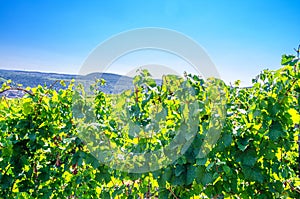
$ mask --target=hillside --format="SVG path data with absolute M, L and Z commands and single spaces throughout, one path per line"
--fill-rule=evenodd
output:
M 16 85 L 21 84 L 23 88 L 30 87 L 35 87 L 39 85 L 50 87 L 52 84 L 54 89 L 58 90 L 63 87 L 58 83 L 55 84 L 56 81 L 64 80 L 67 84 L 70 80 L 74 79 L 78 82 L 85 84 L 89 84 L 93 83 L 96 78 L 102 78 L 106 80 L 106 85 L 100 88 L 104 93 L 117 93 L 123 90 L 129 89 L 133 86 L 132 82 L 132 78 L 115 74 L 107 73 L 96 73 L 90 74 L 86 76 L 75 75 L 65 74 L 49 73 L 39 72 L 23 71 L 11 70 L 6 70 L 0 69 L 0 84 L 1 84 L 8 80 L 12 80 L 13 85 L 18 86 Z M 20 97 L 24 94 L 19 91 L 9 91 L 4 94 L 8 97 Z

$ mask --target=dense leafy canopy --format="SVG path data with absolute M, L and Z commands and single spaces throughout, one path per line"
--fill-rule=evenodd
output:
M 292 56 L 282 56 L 282 69 L 275 71 L 264 70 L 253 81 L 252 87 L 241 88 L 238 81 L 232 86 L 227 86 L 219 80 L 210 80 L 221 85 L 226 96 L 225 101 L 226 114 L 217 140 L 204 155 L 199 156 L 210 128 L 210 122 L 213 118 L 212 103 L 208 98 L 215 90 L 209 89 L 208 83 L 196 76 L 188 75 L 179 83 L 188 83 L 193 87 L 198 104 L 197 126 L 195 135 L 184 134 L 179 140 L 190 141 L 188 146 L 183 145 L 175 150 L 181 150 L 180 157 L 166 167 L 154 171 L 142 173 L 130 173 L 114 168 L 100 161 L 91 153 L 89 143 L 79 135 L 80 127 L 87 128 L 85 125 L 89 119 L 89 115 L 94 115 L 101 131 L 103 137 L 111 141 L 114 148 L 122 147 L 128 151 L 141 153 L 156 150 L 169 144 L 176 137 L 175 132 L 182 124 L 178 122 L 179 118 L 191 113 L 180 107 L 180 100 L 171 98 L 178 87 L 174 83 L 168 84 L 174 78 L 168 75 L 162 85 L 157 85 L 145 70 L 135 78 L 135 90 L 115 95 L 105 94 L 97 89 L 102 82 L 96 82 L 92 97 L 88 99 L 83 89 L 80 93 L 72 80 L 67 86 L 62 80 L 61 84 L 66 87 L 57 91 L 46 87 L 26 88 L 28 94 L 19 99 L 0 98 L 0 197 L 8 198 L 148 198 L 157 196 L 161 198 L 297 198 L 300 194 L 298 151 L 299 119 L 300 65 L 299 58 Z M 133 126 L 115 118 L 117 108 L 127 118 L 131 118 L 132 123 L 144 126 L 150 123 L 149 119 L 154 114 L 161 114 L 166 119 L 155 128 L 160 130 L 155 135 L 139 137 L 125 133 Z M 86 139 L 99 139 L 93 131 L 85 131 Z M 122 94 L 130 99 L 127 107 L 121 99 Z M 2 85 L 2 91 L 10 89 L 10 81 Z M 81 106 L 79 113 L 73 111 L 74 105 Z M 186 129 L 192 128 L 187 125 Z

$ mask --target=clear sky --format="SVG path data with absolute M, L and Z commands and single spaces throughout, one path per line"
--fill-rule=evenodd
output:
M 285 53 L 292 54 L 294 48 L 300 44 L 300 0 L 189 0 L 135 0 L 118 1 L 66 0 L 0 0 L 0 69 L 14 69 L 57 72 L 62 73 L 77 73 L 85 59 L 96 46 L 112 36 L 121 32 L 137 28 L 150 27 L 158 27 L 172 29 L 187 35 L 199 43 L 207 52 L 215 64 L 222 78 L 229 83 L 240 78 L 246 86 L 256 74 L 265 68 L 276 69 L 280 66 L 281 55 Z

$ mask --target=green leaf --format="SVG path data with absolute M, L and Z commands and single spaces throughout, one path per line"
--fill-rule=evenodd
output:
M 1 140 L 0 145 L 1 146 L 2 144 L 3 148 L 1 150 L 2 154 L 0 153 L 1 154 L 0 158 L 1 156 L 6 157 L 10 157 L 12 155 L 13 151 L 13 145 L 11 141 L 7 139 L 3 139 L 5 140 Z
M 213 182 L 213 177 L 211 173 L 205 173 L 202 179 L 201 180 L 202 184 L 205 185 L 206 185 Z
M 107 199 L 111 198 L 110 195 L 110 193 L 105 190 L 102 190 L 101 193 L 101 198 L 106 198 L 104 199 L 108 198 Z
M 253 139 L 251 138 L 247 137 L 249 138 L 245 138 L 239 139 L 239 141 L 237 143 L 238 147 L 241 151 L 245 151 L 248 147 L 249 145 L 249 141 Z
M 227 175 L 231 173 L 231 170 L 229 166 L 225 165 L 222 166 L 222 167 L 224 171 Z
M 250 149 L 252 150 L 247 150 L 246 152 L 242 153 L 242 164 L 248 166 L 254 166 L 254 163 L 255 165 L 257 159 L 257 155 L 254 149 Z
M 176 176 L 172 183 L 172 184 L 180 186 L 185 185 L 186 180 L 185 176 L 186 177 L 185 171 L 184 173 L 183 171 L 182 175 L 178 176 Z
M 151 79 L 147 79 L 146 83 L 149 87 L 153 87 L 152 88 L 156 86 L 156 84 L 155 80 Z
M 199 165 L 205 165 L 207 161 L 207 158 L 197 158 L 196 160 L 196 164 Z
M 202 182 L 203 177 L 206 172 L 205 170 L 205 166 L 197 166 L 195 171 L 196 173 L 195 177 L 194 177 L 196 181 L 199 185 L 200 182 L 201 184 Z
M 2 178 L 1 187 L 2 189 L 6 189 L 10 187 L 11 187 L 11 185 L 13 182 L 14 178 L 13 177 L 8 175 L 4 175 Z
M 196 167 L 195 167 L 191 165 L 190 164 L 187 170 L 186 177 L 186 185 L 188 185 L 192 184 L 192 183 L 196 176 Z
M 161 177 L 161 180 L 164 182 L 168 181 L 169 183 L 172 176 L 172 172 L 173 173 L 171 169 L 172 168 L 167 167 L 164 171 Z
M 211 162 L 206 168 L 207 172 L 208 171 L 214 166 L 215 162 Z
M 226 147 L 230 146 L 232 141 L 232 135 L 230 134 L 224 134 L 222 138 L 222 140 L 225 146 Z
M 185 171 L 185 166 L 181 165 L 177 165 L 175 169 L 175 176 L 177 176 L 181 175 L 181 173 Z
M 31 107 L 31 102 L 30 101 L 26 101 L 23 105 L 23 112 L 25 115 L 29 115 L 33 110 L 32 105 Z
M 276 141 L 283 133 L 283 131 L 280 123 L 279 122 L 275 122 L 271 125 L 268 135 L 272 141 Z
M 66 87 L 66 85 L 64 80 L 61 80 L 60 83 L 63 87 Z
M 170 197 L 169 196 L 171 195 L 170 191 L 166 189 L 162 189 L 161 191 L 160 189 L 158 196 L 159 194 L 159 199 L 169 199 Z
M 264 179 L 264 177 L 261 173 L 261 172 L 258 168 L 244 167 L 243 166 L 242 170 L 244 174 L 246 179 L 248 179 L 252 181 L 256 181 L 260 183 L 263 183 Z
M 282 55 L 281 65 L 284 65 L 282 66 L 287 65 L 294 65 L 297 61 L 296 59 L 295 61 L 295 56 L 293 55 Z
M 234 86 L 239 87 L 241 82 L 241 80 L 237 80 L 234 82 Z
M 28 136 L 31 141 L 34 141 L 36 138 L 36 132 L 32 132 L 34 133 L 30 133 Z
M 90 154 L 87 154 L 86 157 L 86 162 L 87 164 L 91 164 L 93 167 L 94 168 L 96 169 L 97 168 L 100 166 L 99 160 L 95 158 L 95 157 Z
M 45 182 L 50 179 L 50 168 L 49 167 L 45 167 L 39 170 L 41 173 L 39 175 L 39 180 L 41 180 Z
M 213 179 L 216 179 L 220 176 L 218 172 L 215 172 L 213 175 Z

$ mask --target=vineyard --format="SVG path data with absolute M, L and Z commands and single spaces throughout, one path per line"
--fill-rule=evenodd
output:
M 0 198 L 115 198 L 119 199 L 136 198 L 270 198 L 300 198 L 300 166 L 298 142 L 299 138 L 300 106 L 300 57 L 283 54 L 280 69 L 275 71 L 265 70 L 253 79 L 252 87 L 242 88 L 237 80 L 233 85 L 227 85 L 220 80 L 211 78 L 206 81 L 195 75 L 185 74 L 184 79 L 173 76 L 164 76 L 161 84 L 157 84 L 148 72 L 144 70 L 134 78 L 134 89 L 117 94 L 106 94 L 98 89 L 105 84 L 105 80 L 97 80 L 88 93 L 82 84 L 73 81 L 60 83 L 64 88 L 57 91 L 51 87 L 22 88 L 13 86 L 13 82 L 7 81 L 0 90 L 4 95 L 6 91 L 17 89 L 25 94 L 22 98 L 11 99 L 4 96 L 0 97 Z

